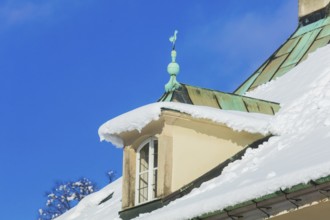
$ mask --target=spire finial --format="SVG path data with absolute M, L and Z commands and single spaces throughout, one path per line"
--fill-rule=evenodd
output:
M 169 41 L 172 43 L 173 47 L 172 45 L 172 50 L 175 50 L 175 45 L 177 37 L 178 32 L 176 29 L 174 32 L 174 35 L 169 38 Z
M 176 63 L 176 56 L 177 54 L 175 48 L 177 37 L 178 32 L 176 29 L 174 32 L 174 35 L 169 38 L 169 40 L 172 44 L 172 49 L 171 54 L 172 62 L 168 65 L 167 70 L 170 75 L 170 79 L 168 83 L 165 86 L 165 91 L 167 92 L 171 92 L 177 89 L 181 86 L 180 83 L 177 82 L 176 77 L 180 70 L 178 63 Z

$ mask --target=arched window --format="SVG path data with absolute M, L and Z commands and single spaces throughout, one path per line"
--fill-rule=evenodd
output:
M 158 160 L 158 140 L 155 138 L 149 138 L 141 144 L 137 151 L 136 172 L 137 170 L 136 177 L 136 183 L 135 204 L 137 205 L 151 200 L 157 197 L 157 182 Z

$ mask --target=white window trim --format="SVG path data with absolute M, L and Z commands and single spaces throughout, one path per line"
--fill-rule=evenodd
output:
M 156 170 L 159 168 L 154 168 L 154 141 L 159 139 L 152 137 L 151 137 L 142 142 L 139 147 L 138 146 L 136 153 L 136 169 L 135 188 L 135 205 L 137 205 L 149 202 L 157 198 L 152 198 L 153 192 L 152 194 L 153 187 L 152 189 L 153 179 L 153 174 L 154 170 Z M 148 176 L 148 200 L 144 202 L 139 203 L 139 184 L 140 164 L 140 151 L 149 141 L 149 159 Z

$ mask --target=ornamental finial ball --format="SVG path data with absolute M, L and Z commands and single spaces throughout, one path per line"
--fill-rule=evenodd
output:
M 179 73 L 180 69 L 179 65 L 178 64 L 177 62 L 176 64 L 176 56 L 177 54 L 175 50 L 173 49 L 171 52 L 171 54 L 172 62 L 168 65 L 167 70 L 170 75 L 177 75 Z
M 179 73 L 180 69 L 179 65 L 175 62 L 172 62 L 168 65 L 167 70 L 170 75 L 175 75 L 175 76 Z

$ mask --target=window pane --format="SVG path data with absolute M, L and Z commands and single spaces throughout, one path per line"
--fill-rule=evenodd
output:
M 153 160 L 154 158 L 154 168 L 158 167 L 158 141 L 156 140 L 154 140 L 154 153 L 153 158 L 154 156 Z
M 152 193 L 153 191 L 152 196 L 152 198 L 156 198 L 157 196 L 157 172 L 158 174 L 157 169 L 153 171 L 153 178 Z
M 138 191 L 139 195 L 139 203 L 143 202 L 148 201 L 148 173 L 144 173 L 139 175 L 139 187 Z
M 157 197 L 157 183 L 158 151 L 158 140 L 149 139 L 149 142 L 143 145 L 143 146 L 139 151 L 139 160 L 137 166 L 138 166 L 137 173 L 138 179 L 137 185 L 138 183 L 136 195 L 137 203 L 140 204 L 148 201 Z M 149 165 L 153 162 L 153 166 Z M 149 153 L 153 153 L 150 156 Z
M 149 164 L 149 143 L 147 143 L 140 151 L 140 172 L 142 172 L 148 170 Z

